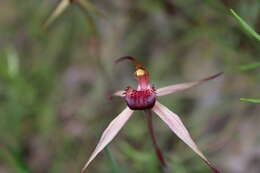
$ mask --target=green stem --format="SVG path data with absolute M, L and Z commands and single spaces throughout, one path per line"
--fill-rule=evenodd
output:
M 111 164 L 112 172 L 115 173 L 120 173 L 120 170 L 118 165 L 116 161 L 113 156 L 112 152 L 110 151 L 109 147 L 106 147 L 105 150 L 106 151 Z

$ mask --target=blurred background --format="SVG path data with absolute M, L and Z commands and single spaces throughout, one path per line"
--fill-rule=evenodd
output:
M 126 1 L 116 0 L 110 1 L 94 0 L 90 1 L 102 15 L 98 15 L 72 4 L 46 29 L 42 26 L 58 4 L 59 0 L 0 0 L 0 13 L 0 173 L 78 173 L 95 147 L 102 132 L 113 118 L 121 112 L 125 106 L 124 100 L 118 99 L 109 100 L 108 95 L 115 91 L 123 89 L 127 86 L 137 86 L 133 77 L 134 67 L 128 61 L 115 66 L 114 60 L 119 57 L 129 55 L 137 58 L 149 70 L 152 82 L 156 88 L 177 83 L 197 80 L 224 70 L 224 76 L 200 86 L 181 93 L 160 97 L 160 101 L 173 111 L 180 115 L 198 145 L 212 163 L 224 173 L 260 173 L 260 105 L 240 102 L 239 97 L 260 98 L 260 69 L 243 71 L 240 67 L 247 64 L 259 62 L 260 54 L 259 42 L 245 34 L 237 21 L 230 13 L 229 8 L 233 9 L 257 31 L 260 32 L 260 0 L 158 0 Z M 102 152 L 90 165 L 89 172 L 96 173 L 159 173 L 160 169 L 148 135 L 145 119 L 141 112 L 137 111 L 106 151 Z M 154 123 L 157 137 L 172 172 L 181 173 L 206 173 L 211 172 L 204 163 L 166 127 L 167 126 L 154 115 Z

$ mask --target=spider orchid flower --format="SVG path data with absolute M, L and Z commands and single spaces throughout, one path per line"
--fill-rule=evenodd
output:
M 86 163 L 81 172 L 83 173 L 96 156 L 109 144 L 128 120 L 131 116 L 135 110 L 141 110 L 148 111 L 152 110 L 156 114 L 157 114 L 162 121 L 166 123 L 171 130 L 186 144 L 199 156 L 214 173 L 220 173 L 209 161 L 205 156 L 199 149 L 191 137 L 188 131 L 178 115 L 169 110 L 169 109 L 157 101 L 157 97 L 166 95 L 185 90 L 203 83 L 204 82 L 215 78 L 221 75 L 223 73 L 219 73 L 203 79 L 198 81 L 185 83 L 174 85 L 169 86 L 158 89 L 153 88 L 149 81 L 149 75 L 147 70 L 141 65 L 133 58 L 128 56 L 117 59 L 117 63 L 123 60 L 131 60 L 135 64 L 136 70 L 134 74 L 138 82 L 138 86 L 136 90 L 130 87 L 123 91 L 114 92 L 113 96 L 117 96 L 123 98 L 128 106 L 109 124 L 109 125 L 105 130 L 102 135 L 95 149 Z

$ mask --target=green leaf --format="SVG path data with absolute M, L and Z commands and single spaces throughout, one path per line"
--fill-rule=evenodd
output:
M 234 10 L 230 9 L 230 10 L 233 15 L 239 22 L 243 28 L 247 33 L 255 38 L 259 41 L 260 41 L 260 35 L 245 22 Z
M 240 101 L 251 103 L 260 104 L 260 99 L 256 99 L 244 98 L 240 98 Z
M 20 173 L 31 173 L 31 172 L 28 165 L 24 159 L 23 160 L 23 156 L 21 152 L 22 151 L 17 151 L 17 150 L 10 147 L 11 146 L 6 146 L 4 149 L 4 146 L 0 146 L 0 158 L 6 161 L 7 165 L 9 165 L 15 170 Z
M 239 69 L 241 71 L 245 71 L 252 70 L 256 68 L 260 67 L 260 62 L 256 62 L 258 63 L 253 63 L 245 65 L 240 66 Z

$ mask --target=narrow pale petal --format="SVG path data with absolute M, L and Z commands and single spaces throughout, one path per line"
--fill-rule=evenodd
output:
M 111 96 L 114 97 L 112 96 L 119 97 L 124 97 L 126 95 L 124 93 L 126 92 L 121 90 L 116 92 Z
M 130 110 L 128 107 L 124 109 L 124 111 L 119 114 L 109 125 L 103 133 L 95 149 L 91 155 L 89 159 L 82 170 L 81 173 L 83 173 L 86 169 L 92 160 L 107 146 L 118 133 L 130 117 L 134 111 Z
M 177 115 L 169 110 L 168 108 L 161 104 L 157 101 L 155 104 L 155 105 L 152 110 L 162 119 L 177 136 L 192 149 L 195 153 L 199 155 L 202 159 L 209 167 L 215 173 L 220 173 L 217 169 L 213 167 L 213 166 L 207 159 L 199 149 L 191 137 L 188 131 L 182 122 L 178 115 Z
M 55 19 L 61 15 L 69 5 L 72 2 L 69 0 L 61 0 L 57 7 L 56 8 L 52 13 L 48 19 L 47 20 L 45 24 L 44 23 L 44 28 L 50 27 L 48 26 L 51 25 L 55 20 Z
M 156 89 L 157 96 L 161 96 L 170 94 L 181 91 L 191 88 L 200 84 L 207 81 L 215 78 L 221 75 L 223 73 L 221 72 L 203 79 L 198 81 L 192 82 L 183 83 L 169 86 L 161 88 L 157 90 Z

